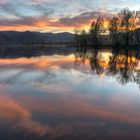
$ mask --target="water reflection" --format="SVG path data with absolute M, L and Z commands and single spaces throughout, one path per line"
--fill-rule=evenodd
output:
M 118 82 L 124 85 L 130 82 L 137 83 L 139 86 L 140 88 L 140 82 L 139 61 L 140 63 L 139 58 L 140 57 L 139 52 L 138 50 L 125 50 L 119 49 L 121 50 L 115 49 L 107 49 L 109 50 L 101 49 L 92 49 L 88 51 L 83 51 L 81 50 L 76 52 L 76 65 L 78 65 L 80 63 L 84 63 L 87 61 L 88 61 L 92 70 L 96 72 L 96 74 L 100 75 L 101 76 L 106 76 L 104 75 L 115 77 Z
M 77 140 L 77 139 L 84 140 L 99 139 L 103 140 L 113 139 L 118 140 L 122 139 L 127 140 L 132 139 L 139 140 L 140 138 L 139 134 L 140 124 L 140 101 L 139 90 L 136 83 L 131 80 L 128 85 L 123 86 L 116 80 L 120 74 L 125 68 L 130 69 L 135 77 L 138 74 L 139 68 L 138 52 L 131 52 L 132 55 L 127 58 L 123 51 L 116 53 L 111 50 L 95 50 L 95 51 L 83 53 L 76 52 L 76 63 L 75 60 L 75 55 L 72 54 L 67 56 L 63 55 L 58 55 L 35 57 L 30 58 L 0 59 L 0 74 L 1 72 L 0 81 L 0 139 L 5 140 L 23 140 L 27 139 L 36 140 L 72 140 L 70 139 Z M 85 64 L 81 65 L 81 60 Z M 127 68 L 126 65 L 126 60 L 127 62 Z

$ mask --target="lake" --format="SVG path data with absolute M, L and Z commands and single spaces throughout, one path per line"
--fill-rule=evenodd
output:
M 57 54 L 34 56 L 28 58 L 23 56 L 15 58 L 10 57 L 4 58 L 0 58 L 0 140 L 123 140 L 139 140 L 140 136 L 139 132 L 140 128 L 140 68 L 139 51 L 124 51 L 104 50 L 106 49 L 98 50 L 97 49 L 89 52 L 78 52 L 66 54 Z

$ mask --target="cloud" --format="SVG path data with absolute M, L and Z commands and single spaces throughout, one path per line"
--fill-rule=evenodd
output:
M 139 6 L 138 5 L 131 1 L 127 1 L 127 5 L 125 0 L 121 0 L 117 1 L 111 0 L 95 1 L 85 0 L 87 1 L 80 0 L 74 1 L 76 0 L 68 0 L 70 1 L 62 0 L 31 0 L 27 3 L 20 1 L 18 2 L 14 0 L 13 1 L 7 0 L 1 0 L 0 3 L 0 12 L 1 10 L 0 17 L 0 26 L 0 30 L 13 30 L 22 31 L 26 30 L 39 31 L 72 31 L 74 27 L 75 27 L 79 26 L 83 28 L 84 27 L 87 29 L 90 25 L 91 21 L 98 17 L 100 15 L 104 16 L 111 15 L 107 13 L 114 13 L 123 7 L 127 6 L 134 9 L 134 8 Z M 15 17 L 13 16 L 17 17 L 12 19 L 11 17 Z
M 71 18 L 69 17 L 60 18 L 58 22 L 59 23 L 63 25 L 72 26 L 79 26 L 89 24 L 94 20 L 96 20 L 99 16 L 104 17 L 108 17 L 112 16 L 110 15 L 105 11 L 103 12 L 87 12 L 81 13 L 81 14 Z
M 44 3 L 56 3 L 61 1 L 59 0 L 32 0 L 32 2 L 41 4 Z
M 1 15 L 0 22 L 0 30 L 13 30 L 22 31 L 26 30 L 41 31 L 61 30 L 72 30 L 75 28 L 73 27 L 82 26 L 89 26 L 89 25 L 93 19 L 94 20 L 99 15 L 103 15 L 107 14 L 102 11 L 98 12 L 92 11 L 88 12 L 86 11 L 86 7 L 87 3 L 80 2 L 78 1 L 76 2 L 72 0 L 68 2 L 65 1 L 61 2 L 57 0 L 49 1 L 51 0 L 40 0 L 42 1 L 37 0 L 33 0 L 28 3 L 14 3 L 10 2 L 3 5 L 0 5 L 0 9 L 2 12 L 7 14 L 7 16 L 5 16 Z M 64 7 L 65 10 L 66 5 L 73 5 L 73 6 L 68 8 L 65 13 L 67 12 L 69 14 L 64 14 L 64 10 L 60 11 L 59 7 Z M 75 10 L 75 13 L 70 13 L 69 11 L 72 7 L 76 7 L 74 8 L 77 9 L 77 13 Z M 56 9 L 48 4 L 52 4 L 59 5 Z M 19 10 L 23 8 L 23 11 Z M 41 4 L 44 3 L 46 4 Z
M 70 16 L 63 17 L 57 20 L 58 21 L 54 21 L 48 17 L 50 16 L 45 15 L 45 13 L 38 17 L 28 16 L 29 17 L 23 16 L 18 16 L 18 18 L 16 19 L 11 20 L 7 19 L 7 21 L 3 19 L 0 20 L 0 24 L 1 28 L 0 30 L 4 30 L 9 28 L 17 30 L 28 30 L 26 29 L 35 30 L 48 30 L 54 28 L 62 29 L 62 28 L 67 30 L 68 29 L 72 30 L 76 27 L 80 27 L 87 26 L 89 27 L 92 21 L 96 19 L 100 16 L 106 17 L 109 16 L 106 12 L 85 12 L 73 17 L 68 17 Z

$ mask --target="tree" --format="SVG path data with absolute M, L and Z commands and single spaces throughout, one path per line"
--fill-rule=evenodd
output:
M 111 37 L 114 44 L 116 45 L 120 44 L 119 38 L 120 28 L 120 21 L 119 17 L 113 17 L 110 21 L 109 27 L 109 31 L 110 37 Z
M 103 31 L 103 20 L 105 20 L 101 17 L 99 17 L 95 23 L 94 21 L 91 25 L 90 32 L 91 43 L 97 45 L 98 44 L 99 46 L 101 42 L 100 39 L 100 35 Z
M 135 33 L 136 43 L 140 43 L 140 27 L 139 29 L 140 25 L 139 26 L 140 22 L 140 10 L 138 11 L 137 12 L 136 23 L 138 26 L 138 28 L 137 28 Z
M 77 29 L 74 29 L 74 35 L 75 39 L 74 37 L 76 45 L 79 45 L 79 38 L 80 32 L 79 28 L 75 28 Z
M 135 26 L 136 27 L 135 23 L 137 16 L 137 12 L 135 11 L 131 11 L 127 8 L 126 8 L 122 10 L 119 15 L 120 15 L 121 21 L 121 26 L 123 33 L 124 41 L 126 45 L 129 45 L 130 39 L 131 37 L 129 36 L 133 34 L 130 34 L 130 31 L 134 30 Z
M 87 45 L 87 34 L 85 30 L 83 28 L 80 32 L 80 41 L 82 45 Z

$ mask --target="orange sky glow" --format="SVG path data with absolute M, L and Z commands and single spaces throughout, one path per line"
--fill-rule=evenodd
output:
M 100 16 L 106 18 L 111 16 L 115 14 L 121 10 L 122 8 L 127 7 L 131 9 L 129 10 L 139 10 L 140 5 L 138 0 L 128 0 L 127 3 L 122 0 L 115 1 L 113 0 L 106 1 L 106 0 L 99 1 L 95 0 L 85 0 L 87 1 L 79 0 L 72 0 L 68 1 L 64 0 L 29 0 L 27 4 L 26 2 L 22 0 L 1 0 L 0 3 L 0 31 L 8 31 L 12 30 L 19 31 L 29 31 L 50 32 L 73 32 L 73 31 L 76 27 L 83 28 L 87 31 L 88 31 L 92 22 Z M 96 7 L 94 6 L 96 3 Z M 106 7 L 103 5 L 107 5 Z

